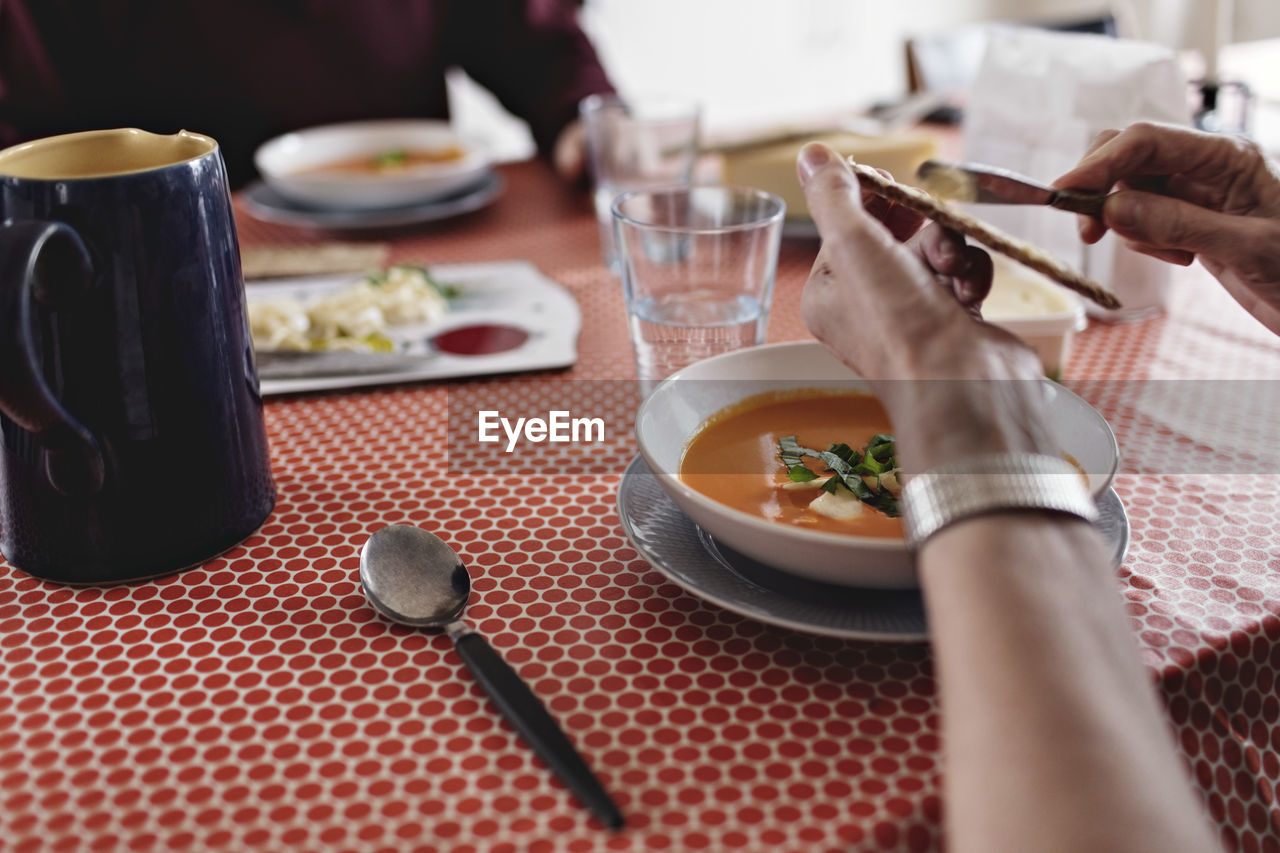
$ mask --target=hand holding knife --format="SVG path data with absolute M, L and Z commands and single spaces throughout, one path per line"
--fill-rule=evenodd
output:
M 993 204 L 1042 205 L 1101 219 L 1107 194 L 1073 190 L 1056 189 L 1009 170 L 977 164 L 959 164 L 928 159 L 918 168 L 916 177 L 923 189 L 936 197 L 961 202 Z

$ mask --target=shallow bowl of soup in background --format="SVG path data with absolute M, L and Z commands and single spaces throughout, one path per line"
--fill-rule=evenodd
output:
M 871 395 L 867 383 L 815 341 L 761 346 L 720 355 L 694 364 L 661 383 L 641 406 L 635 422 L 640 453 L 666 493 L 689 518 L 726 546 L 763 563 L 812 580 L 854 587 L 904 589 L 918 586 L 913 559 L 899 533 L 879 524 L 870 527 L 872 535 L 817 529 L 784 522 L 716 500 L 689 484 L 681 468 L 695 439 L 727 416 L 759 404 L 824 396 Z M 1113 433 L 1103 417 L 1078 396 L 1058 384 L 1045 380 L 1047 416 L 1062 450 L 1078 464 L 1095 498 L 1102 495 L 1110 485 L 1118 466 L 1118 450 Z M 805 443 L 806 423 L 783 423 L 769 435 L 762 435 L 747 470 L 725 471 L 725 477 L 775 481 L 786 469 L 776 456 L 777 435 L 786 433 Z M 760 459 L 772 456 L 774 467 L 762 471 Z M 844 441 L 864 443 L 870 436 L 852 436 Z
M 314 208 L 368 210 L 420 204 L 448 197 L 479 181 L 490 167 L 489 157 L 474 144 L 463 139 L 446 121 L 395 119 L 326 125 L 284 134 L 263 144 L 255 151 L 255 165 L 268 186 L 292 202 Z

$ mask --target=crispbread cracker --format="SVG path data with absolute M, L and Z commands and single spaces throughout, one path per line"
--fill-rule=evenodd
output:
M 243 249 L 241 257 L 243 273 L 246 279 L 269 278 L 351 272 L 365 272 L 384 266 L 391 247 L 385 243 L 356 243 L 330 242 L 311 244 L 250 247 Z
M 1113 309 L 1121 307 L 1119 300 L 1108 290 L 1035 246 L 1012 236 L 916 188 L 893 182 L 869 166 L 849 160 L 850 164 L 863 187 L 892 202 L 911 209 L 949 229 L 960 232 L 991 249 L 1001 253 L 1091 300 L 1104 308 Z

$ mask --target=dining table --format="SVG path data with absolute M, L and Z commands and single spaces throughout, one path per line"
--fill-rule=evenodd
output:
M 645 559 L 623 529 L 616 496 L 634 456 L 635 371 L 620 280 L 603 265 L 589 194 L 558 179 L 543 161 L 499 165 L 505 189 L 492 205 L 456 218 L 337 237 L 389 243 L 391 262 L 437 265 L 521 259 L 567 290 L 582 312 L 576 362 L 568 368 L 287 394 L 263 402 L 278 503 L 261 527 L 240 545 L 196 568 L 130 585 L 72 587 L 41 581 L 0 560 L 0 849 L 12 850 L 709 851 L 936 850 L 944 844 L 943 758 L 937 685 L 928 641 L 834 637 L 769 623 L 708 602 Z M 1165 312 L 1133 323 L 1092 322 L 1076 336 L 1062 380 L 1108 418 L 1121 450 L 1114 490 L 1127 515 L 1128 546 L 1114 580 L 1147 671 L 1167 710 L 1170 736 L 1226 850 L 1280 851 L 1280 468 L 1235 437 L 1280 379 L 1280 343 L 1197 266 L 1174 270 Z M 621 808 L 626 827 L 613 833 L 595 821 L 501 718 L 441 632 L 390 624 L 369 607 L 359 583 L 360 550 L 373 532 L 390 524 L 414 524 L 435 532 L 460 554 L 473 579 L 467 617 L 546 704 Z M 478 409 L 555 402 L 559 392 L 607 424 L 607 440 L 569 460 L 475 455 L 464 436 Z M 782 241 L 767 340 L 808 340 L 799 298 L 818 243 L 803 236 Z M 236 201 L 241 247 L 320 245 L 335 233 L 256 220 Z M 1199 427 L 1199 399 L 1230 415 L 1221 433 Z M 1276 422 L 1253 422 L 1264 442 Z

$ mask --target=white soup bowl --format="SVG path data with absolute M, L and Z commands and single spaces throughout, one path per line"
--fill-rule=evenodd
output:
M 689 518 L 726 546 L 762 563 L 810 579 L 844 586 L 903 589 L 918 586 L 912 555 L 901 539 L 869 537 L 811 530 L 767 520 L 711 499 L 683 483 L 677 472 L 688 444 L 714 414 L 751 396 L 813 388 L 834 393 L 871 393 L 867 383 L 815 341 L 760 346 L 727 353 L 695 363 L 662 382 L 641 406 L 635 422 L 639 451 L 667 494 Z M 1113 433 L 1104 418 L 1075 393 L 1045 379 L 1046 415 L 1063 452 L 1072 455 L 1086 473 L 1095 499 L 1108 488 L 1118 467 L 1118 450 Z

